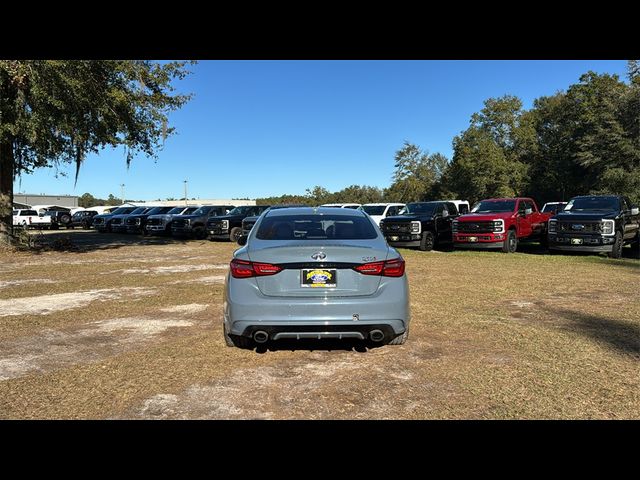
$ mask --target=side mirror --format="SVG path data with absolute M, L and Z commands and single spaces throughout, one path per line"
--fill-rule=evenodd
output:
M 247 236 L 245 235 L 240 235 L 237 240 L 237 244 L 241 246 L 242 246 L 246 245 L 247 241 Z
M 640 214 L 640 209 L 637 207 L 632 207 L 631 210 L 631 215 L 636 215 Z

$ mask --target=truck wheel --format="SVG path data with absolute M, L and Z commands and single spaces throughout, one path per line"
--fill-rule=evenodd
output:
M 404 333 L 398 336 L 391 340 L 388 344 L 391 345 L 401 345 L 405 343 L 407 341 L 409 332 L 409 328 L 407 327 Z
M 621 233 L 619 230 L 617 233 L 616 231 L 615 241 L 613 245 L 612 251 L 608 253 L 609 258 L 620 258 L 622 255 L 623 242 L 623 238 Z
M 206 231 L 204 227 L 205 226 L 196 226 L 194 230 L 194 235 L 195 239 L 202 240 L 206 238 Z
M 509 230 L 507 234 L 507 238 L 503 243 L 502 251 L 505 253 L 512 253 L 516 252 L 518 242 L 515 230 Z
M 233 227 L 230 232 L 230 240 L 233 242 L 237 242 L 238 239 L 241 234 L 242 230 L 240 227 Z
M 639 229 L 636 234 L 635 238 L 632 242 L 631 245 L 631 249 L 634 254 L 634 258 L 640 258 L 640 229 Z
M 419 247 L 421 251 L 430 251 L 433 249 L 434 245 L 434 238 L 433 233 L 429 231 L 425 231 L 422 235 Z

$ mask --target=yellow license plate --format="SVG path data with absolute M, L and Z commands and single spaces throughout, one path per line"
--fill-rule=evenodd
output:
M 476 242 L 478 241 L 478 237 L 469 237 L 467 238 L 468 242 Z
M 571 240 L 571 244 L 575 245 L 579 245 L 583 244 L 583 239 L 579 238 L 572 238 Z

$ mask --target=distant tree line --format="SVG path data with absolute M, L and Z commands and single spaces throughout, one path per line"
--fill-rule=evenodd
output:
M 366 203 L 400 201 L 404 202 L 445 198 L 465 199 L 472 202 L 489 197 L 531 196 L 541 204 L 550 201 L 565 200 L 580 194 L 614 193 L 627 195 L 635 204 L 640 204 L 640 61 L 628 61 L 628 82 L 623 81 L 616 75 L 587 73 L 565 91 L 536 99 L 531 110 L 525 110 L 520 99 L 511 95 L 485 100 L 483 109 L 471 116 L 469 127 L 453 139 L 453 156 L 451 160 L 439 153 L 430 154 L 408 141 L 396 152 L 392 182 L 388 188 L 354 185 L 333 193 L 320 186 L 307 189 L 305 195 L 287 195 L 257 199 L 257 204 L 296 203 L 315 205 L 322 203 L 353 202 Z

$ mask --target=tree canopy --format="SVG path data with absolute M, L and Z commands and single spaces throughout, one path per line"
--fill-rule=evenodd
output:
M 29 173 L 40 167 L 48 167 L 64 163 L 75 164 L 76 179 L 83 161 L 89 153 L 99 151 L 105 147 L 124 147 L 127 165 L 138 152 L 153 157 L 174 129 L 168 125 L 168 113 L 180 107 L 189 99 L 189 95 L 175 93 L 173 81 L 183 79 L 188 73 L 187 62 L 155 62 L 143 60 L 0 60 L 0 236 L 7 233 L 11 227 L 9 221 L 14 178 L 23 173 Z

